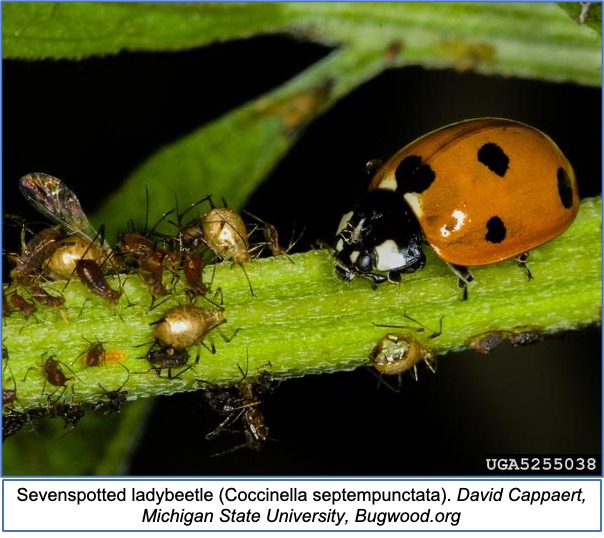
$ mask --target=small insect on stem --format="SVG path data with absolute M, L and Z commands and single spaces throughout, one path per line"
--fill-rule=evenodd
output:
M 54 357 L 55 356 L 50 356 L 43 364 L 43 371 L 45 375 L 48 382 L 54 386 L 59 387 L 64 387 L 68 379 L 60 368 L 59 363 Z
M 43 394 L 46 387 L 46 382 L 58 388 L 63 388 L 62 394 L 64 393 L 67 387 L 67 381 L 77 377 L 69 366 L 57 360 L 54 355 L 49 355 L 42 363 L 41 368 L 45 378 L 44 385 L 42 391 Z M 61 365 L 70 370 L 74 377 L 69 379 L 62 370 Z M 36 369 L 35 367 L 29 367 L 22 381 L 25 382 L 28 376 L 30 371 Z
M 8 303 L 13 307 L 21 311 L 26 319 L 35 313 L 37 309 L 35 305 L 27 300 L 21 295 L 15 291 L 9 295 L 8 299 Z
M 273 256 L 287 256 L 290 262 L 294 263 L 287 255 L 300 239 L 304 231 L 295 239 L 292 240 L 287 248 L 282 246 L 279 241 L 279 234 L 276 226 L 247 211 L 243 211 L 246 215 L 258 223 L 264 237 L 264 242 L 259 245 L 255 245 L 252 251 L 259 247 L 263 248 L 265 245 L 270 249 Z M 257 253 L 260 255 L 261 251 Z
M 211 407 L 219 414 L 225 416 L 224 420 L 213 430 L 206 435 L 206 439 L 211 440 L 241 419 L 243 426 L 243 432 L 245 436 L 245 443 L 236 446 L 214 455 L 221 456 L 245 448 L 250 448 L 257 451 L 261 450 L 264 443 L 268 438 L 269 429 L 266 425 L 263 413 L 258 409 L 261 402 L 261 396 L 266 394 L 272 390 L 273 380 L 272 375 L 264 369 L 255 379 L 247 379 L 247 365 L 245 372 L 239 367 L 243 377 L 239 383 L 232 387 L 226 389 L 217 387 L 208 387 L 203 390 L 204 397 Z
M 86 351 L 81 355 L 83 364 L 87 367 L 93 367 L 104 366 L 105 364 L 106 353 L 105 348 L 102 342 L 98 341 L 94 342 L 91 342 Z
M 64 422 L 64 428 L 69 430 L 62 436 L 64 437 L 72 430 L 73 430 L 81 418 L 85 415 L 85 411 L 82 405 L 78 404 L 61 402 L 59 397 L 56 401 L 48 403 L 48 416 L 52 418 L 57 417 L 61 417 Z
M 160 376 L 160 369 L 168 369 L 168 377 L 171 378 L 171 369 L 176 367 L 185 366 L 188 361 L 188 349 L 197 344 L 197 354 L 195 362 L 179 373 L 180 375 L 200 361 L 200 345 L 205 347 L 212 353 L 216 353 L 213 344 L 209 348 L 203 340 L 214 328 L 227 343 L 234 337 L 238 330 L 229 338 L 218 327 L 226 322 L 223 308 L 203 308 L 192 305 L 182 305 L 169 309 L 159 321 L 153 322 L 155 342 L 145 357 Z
M 385 386 L 398 393 L 402 380 L 401 374 L 410 369 L 413 378 L 417 381 L 417 366 L 422 360 L 434 374 L 436 365 L 434 352 L 409 334 L 393 333 L 388 333 L 380 339 L 370 354 L 370 361 L 375 370 L 380 374 L 389 376 L 398 375 L 398 385 L 399 389 L 395 389 L 388 384 Z M 412 327 L 401 325 L 375 324 L 374 326 L 413 330 L 418 333 L 424 331 L 425 326 L 405 313 L 404 317 L 416 324 Z M 441 317 L 439 330 L 428 336 L 429 339 L 436 338 L 442 334 L 442 319 Z
M 104 298 L 112 304 L 116 304 L 122 295 L 122 291 L 117 291 L 112 288 L 103 274 L 99 265 L 95 260 L 81 259 L 76 262 L 76 273 L 83 283 L 84 282 L 90 291 L 99 296 Z
M 175 255 L 162 248 L 158 247 L 152 240 L 141 234 L 134 232 L 130 232 L 122 235 L 119 239 L 118 244 L 119 250 L 125 255 L 133 258 L 138 262 L 139 274 L 141 278 L 149 288 L 153 299 L 166 295 L 168 292 L 163 282 L 163 271 L 166 260 L 172 265 L 176 265 Z
M 42 214 L 57 224 L 69 237 L 63 238 L 55 237 L 52 254 L 45 255 L 43 259 L 47 262 L 46 270 L 54 279 L 69 279 L 75 271 L 80 278 L 92 292 L 115 304 L 122 294 L 110 288 L 98 264 L 107 262 L 114 266 L 115 254 L 103 238 L 90 224 L 75 194 L 60 180 L 47 174 L 39 173 L 31 173 L 21 178 L 19 185 L 21 192 L 29 203 Z
M 49 259 L 60 244 L 61 233 L 58 227 L 54 227 L 44 229 L 31 237 L 29 241 L 25 243 L 24 233 L 25 229 L 22 229 L 22 239 L 21 254 L 13 256 L 14 262 L 14 266 L 10 273 L 11 281 L 15 284 L 20 285 L 32 283 L 36 274 L 43 271 L 44 262 Z
M 178 236 L 181 249 L 186 252 L 197 252 L 204 246 L 209 248 L 218 258 L 238 264 L 242 269 L 249 285 L 251 295 L 254 296 L 254 292 L 244 264 L 251 260 L 248 230 L 241 216 L 235 211 L 225 205 L 221 207 L 216 207 L 210 195 L 191 205 L 184 213 L 179 215 L 178 220 L 179 232 Z M 195 207 L 206 201 L 210 204 L 211 209 L 199 218 L 194 219 L 186 225 L 182 226 L 182 218 Z
M 127 379 L 116 390 L 107 391 L 99 382 L 99 386 L 103 392 L 106 399 L 106 401 L 99 402 L 93 407 L 93 412 L 106 415 L 108 414 L 120 412 L 123 405 L 127 400 L 128 391 L 122 390 L 123 388 L 129 380 L 130 376 L 130 372 L 128 368 L 120 363 L 119 364 L 127 371 Z
M 522 326 L 511 331 L 499 330 L 492 330 L 474 336 L 469 339 L 467 343 L 468 347 L 480 353 L 485 354 L 491 353 L 496 347 L 505 342 L 508 342 L 515 347 L 526 346 L 537 342 L 543 339 L 543 335 L 538 328 Z

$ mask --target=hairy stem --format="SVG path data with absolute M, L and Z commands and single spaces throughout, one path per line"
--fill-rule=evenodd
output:
M 228 384 L 241 380 L 241 368 L 253 375 L 263 368 L 282 378 L 352 369 L 367 364 L 369 353 L 386 332 L 408 332 L 439 355 L 468 347 L 471 338 L 487 331 L 529 331 L 544 335 L 581 328 L 601 321 L 601 198 L 584 199 L 577 220 L 565 234 L 532 252 L 528 262 L 535 279 L 529 282 L 513 261 L 474 270 L 475 280 L 469 290 L 469 301 L 462 302 L 455 278 L 443 262 L 429 251 L 426 269 L 405 278 L 401 285 L 385 284 L 374 290 L 361 278 L 347 285 L 337 280 L 328 251 L 313 251 L 292 256 L 260 259 L 244 265 L 255 293 L 253 298 L 242 267 L 225 262 L 206 269 L 207 281 L 215 270 L 212 288 L 222 288 L 227 323 L 220 328 L 228 335 L 240 330 L 229 344 L 214 331 L 210 335 L 217 347 L 214 355 L 202 347 L 200 363 L 174 378 L 158 377 L 143 358 L 153 341 L 153 323 L 170 307 L 188 302 L 181 280 L 166 272 L 166 282 L 172 280 L 174 290 L 166 300 L 150 309 L 150 293 L 136 274 L 122 275 L 111 281 L 115 287 L 121 282 L 124 293 L 116 307 L 90 293 L 81 283 L 73 279 L 64 290 L 65 303 L 61 308 L 42 307 L 28 320 L 19 311 L 4 319 L 3 343 L 10 357 L 4 364 L 4 386 L 9 389 L 16 382 L 18 400 L 13 405 L 16 410 L 43 406 L 56 388 L 46 383 L 41 366 L 44 354 L 54 354 L 71 381 L 65 394 L 76 402 L 94 402 L 105 398 L 105 391 L 124 387 L 129 399 L 194 390 L 207 383 Z M 80 357 L 89 345 L 87 341 L 101 341 L 107 350 L 121 350 L 126 358 L 121 364 L 84 368 Z M 403 325 L 409 329 L 378 328 L 375 323 Z M 66 282 L 54 282 L 46 287 L 61 291 Z M 199 307 L 213 307 L 200 297 L 195 301 Z M 425 326 L 424 330 L 405 317 L 405 313 Z M 442 335 L 429 338 L 439 327 L 442 318 Z M 195 346 L 189 350 L 191 364 L 197 352 Z

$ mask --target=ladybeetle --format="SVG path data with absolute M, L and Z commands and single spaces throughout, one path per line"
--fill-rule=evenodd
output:
M 466 284 L 474 278 L 466 266 L 483 266 L 515 257 L 530 279 L 531 275 L 525 265 L 529 251 L 560 235 L 569 227 L 577 214 L 579 201 L 576 180 L 571 165 L 553 141 L 541 131 L 520 122 L 496 118 L 481 118 L 459 122 L 431 132 L 403 148 L 378 169 L 357 208 L 343 216 L 336 235 L 336 273 L 341 280 L 349 281 L 358 276 L 370 279 L 376 285 L 387 280 L 399 282 L 402 274 L 415 272 L 426 264 L 421 242 L 426 241 L 457 275 L 467 298 Z

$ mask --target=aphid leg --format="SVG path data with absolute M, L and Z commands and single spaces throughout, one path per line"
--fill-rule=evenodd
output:
M 250 291 L 250 293 L 252 297 L 256 297 L 248 274 L 245 268 L 243 263 L 238 263 L 238 264 L 241 268 L 247 280 Z
M 527 261 L 529 256 L 529 252 L 524 252 L 516 258 L 517 262 L 517 265 L 523 270 L 527 277 L 529 281 L 533 279 L 532 273 L 526 264 L 526 260 Z

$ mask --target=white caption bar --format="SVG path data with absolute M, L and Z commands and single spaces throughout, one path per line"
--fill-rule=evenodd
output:
M 599 480 L 446 480 L 346 479 L 220 479 L 189 480 L 127 479 L 101 480 L 47 480 L 3 479 L 3 531 L 165 530 L 255 530 L 306 531 L 353 530 L 540 530 L 595 531 L 601 529 L 601 484 Z

